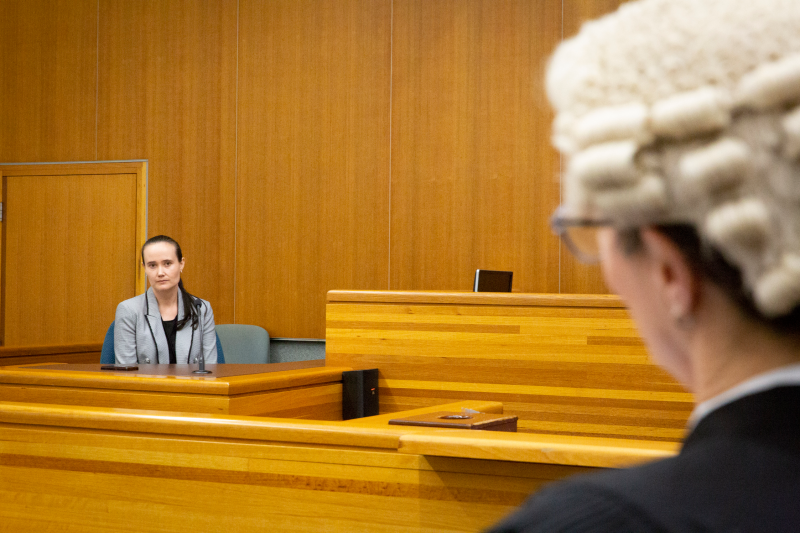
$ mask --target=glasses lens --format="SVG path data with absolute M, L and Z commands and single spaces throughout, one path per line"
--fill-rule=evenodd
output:
M 579 261 L 590 264 L 599 262 L 599 247 L 597 241 L 598 228 L 610 225 L 610 221 L 592 218 L 570 216 L 563 206 L 559 206 L 549 222 L 553 232 L 560 236 L 567 247 Z
M 599 250 L 597 240 L 598 226 L 570 226 L 565 228 L 563 235 L 565 242 L 570 249 L 581 261 L 589 263 L 594 263 L 599 261 Z

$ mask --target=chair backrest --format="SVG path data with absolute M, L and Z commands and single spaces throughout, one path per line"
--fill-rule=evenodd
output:
M 114 327 L 115 323 L 113 320 L 108 329 L 104 339 L 101 351 L 101 357 L 100 364 L 115 364 L 114 337 Z
M 114 345 L 114 328 L 115 322 L 112 322 L 105 336 L 101 352 L 101 357 L 100 364 L 116 364 Z M 219 334 L 216 335 L 217 359 L 217 364 L 225 364 L 225 359 L 220 340 Z
M 225 350 L 227 363 L 270 363 L 269 348 L 270 340 L 268 332 L 260 326 L 236 324 L 216 324 L 216 331 Z
M 216 337 L 217 359 L 217 364 L 225 364 L 226 362 L 225 358 L 221 344 L 219 333 L 216 333 Z

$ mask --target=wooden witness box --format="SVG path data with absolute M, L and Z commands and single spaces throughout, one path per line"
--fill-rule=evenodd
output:
M 206 365 L 213 373 L 209 375 L 192 374 L 195 365 L 139 365 L 136 371 L 115 371 L 101 370 L 101 364 L 48 364 L 0 367 L 0 401 L 172 411 L 195 413 L 266 416 L 290 418 L 308 418 L 320 420 L 341 420 L 342 372 L 351 368 L 324 367 L 324 360 L 281 363 Z
M 389 424 L 399 425 L 433 427 L 492 431 L 517 432 L 517 416 L 505 416 L 492 413 L 471 413 L 439 411 L 407 417 L 389 420 Z

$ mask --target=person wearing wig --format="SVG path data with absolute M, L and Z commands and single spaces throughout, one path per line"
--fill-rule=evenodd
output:
M 793 0 L 644 0 L 623 5 L 617 12 L 584 25 L 577 36 L 559 45 L 547 69 L 547 92 L 555 110 L 554 141 L 567 163 L 562 183 L 564 199 L 551 224 L 581 260 L 599 259 L 608 286 L 624 300 L 653 359 L 692 392 L 696 402 L 679 455 L 643 466 L 565 480 L 542 490 L 490 531 L 557 532 L 561 531 L 622 532 L 784 532 L 800 530 L 800 159 L 800 2 Z

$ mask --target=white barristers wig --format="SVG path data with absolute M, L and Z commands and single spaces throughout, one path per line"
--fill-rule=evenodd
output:
M 577 36 L 563 43 L 552 56 L 547 75 L 547 93 L 555 110 L 554 143 L 567 158 L 563 203 L 572 216 L 608 219 L 622 226 L 661 223 L 690 223 L 740 271 L 758 309 L 767 317 L 781 316 L 800 304 L 800 0 L 643 0 L 623 5 L 617 12 L 584 25 Z

